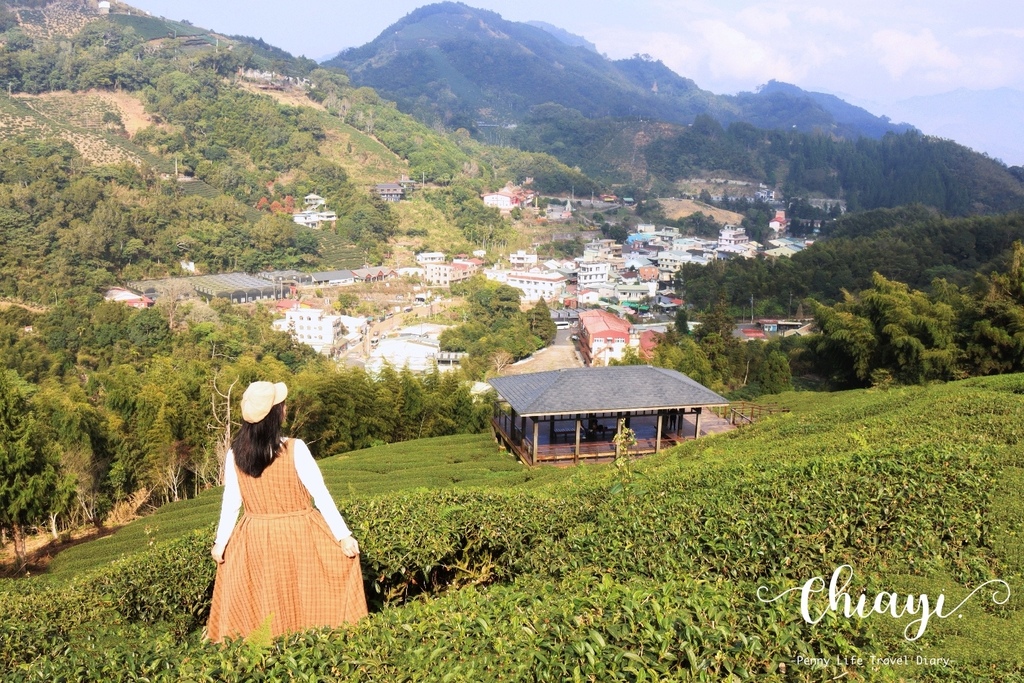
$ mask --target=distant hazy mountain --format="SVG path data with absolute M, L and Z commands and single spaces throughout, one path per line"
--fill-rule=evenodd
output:
M 594 52 L 586 41 L 560 29 L 507 21 L 498 14 L 451 1 L 419 8 L 394 24 L 367 45 L 346 50 L 325 64 L 346 69 L 355 84 L 371 86 L 420 118 L 473 129 L 478 123 L 503 124 L 521 121 L 537 104 L 554 103 L 580 112 L 588 118 L 628 118 L 690 124 L 698 114 L 708 114 L 725 124 L 741 120 L 759 127 L 828 132 L 842 137 L 879 136 L 888 131 L 906 129 L 830 96 L 804 92 L 794 86 L 770 84 L 758 92 L 725 97 L 701 89 L 692 81 L 673 72 L 661 62 L 642 57 L 613 62 Z
M 563 29 L 543 21 L 528 21 L 527 24 L 541 29 L 551 34 L 570 47 L 583 47 L 596 53 L 598 51 L 595 44 L 585 39 L 584 37 L 573 34 Z
M 1024 165 L 1024 92 L 1007 88 L 980 91 L 961 89 L 938 95 L 914 97 L 886 107 L 888 115 L 897 120 L 911 121 L 925 133 L 951 139 L 1001 160 L 1010 165 Z

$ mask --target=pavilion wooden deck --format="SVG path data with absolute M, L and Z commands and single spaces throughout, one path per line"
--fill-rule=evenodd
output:
M 492 418 L 492 430 L 496 440 L 513 453 L 524 463 L 531 466 L 542 464 L 563 465 L 575 465 L 581 463 L 605 463 L 614 461 L 617 456 L 616 447 L 612 440 L 614 432 L 609 431 L 606 438 L 593 441 L 581 440 L 577 455 L 575 440 L 575 430 L 556 431 L 556 443 L 549 443 L 542 438 L 535 449 L 529 430 L 524 435 L 519 428 L 514 426 L 509 415 L 501 414 Z M 635 445 L 630 450 L 631 457 L 651 454 L 696 439 L 693 423 L 688 423 L 690 434 L 662 434 L 660 441 L 655 437 L 638 437 Z M 712 414 L 705 414 L 700 424 L 700 433 L 704 435 L 726 431 L 736 428 L 727 421 Z

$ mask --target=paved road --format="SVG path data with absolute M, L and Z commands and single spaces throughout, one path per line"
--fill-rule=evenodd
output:
M 503 374 L 522 374 L 567 368 L 584 367 L 576 347 L 576 343 L 571 340 L 571 335 L 576 334 L 576 330 L 566 329 L 557 331 L 555 341 L 552 345 L 537 352 L 530 357 L 506 368 Z

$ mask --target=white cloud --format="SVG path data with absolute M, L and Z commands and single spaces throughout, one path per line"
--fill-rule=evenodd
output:
M 894 79 L 899 79 L 912 70 L 924 71 L 933 76 L 935 70 L 955 69 L 961 66 L 961 59 L 938 41 L 930 29 L 923 29 L 917 35 L 893 29 L 883 29 L 872 34 L 871 45 L 879 54 L 879 60 Z
M 851 30 L 861 27 L 861 21 L 857 18 L 840 9 L 813 6 L 805 8 L 801 11 L 801 18 L 812 24 L 828 26 L 828 27 Z
M 789 15 L 779 5 L 755 5 L 745 9 L 738 13 L 737 17 L 748 29 L 763 34 L 784 32 L 792 26 Z
M 1007 37 L 1020 39 L 1024 39 L 1024 28 L 973 28 L 958 32 L 957 36 L 974 39 L 980 39 L 996 37 Z

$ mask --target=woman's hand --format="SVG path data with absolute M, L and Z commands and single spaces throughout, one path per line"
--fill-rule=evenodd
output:
M 339 543 L 343 552 L 347 557 L 352 558 L 356 557 L 360 552 L 358 543 L 354 537 L 355 536 L 349 536 L 340 540 Z
M 216 563 L 221 564 L 224 562 L 224 552 L 225 550 L 224 545 L 219 544 L 215 544 L 212 549 L 211 554 Z

